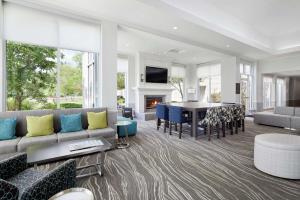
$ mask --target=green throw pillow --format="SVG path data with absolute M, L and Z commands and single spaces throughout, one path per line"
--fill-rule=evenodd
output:
M 43 136 L 53 134 L 54 130 L 53 125 L 53 116 L 51 113 L 50 115 L 40 116 L 28 116 L 26 117 L 27 123 L 27 130 L 28 132 L 26 136 L 28 137 Z
M 97 113 L 93 112 L 87 112 L 87 117 L 89 126 L 88 127 L 89 130 L 99 129 L 106 128 L 107 126 L 107 116 L 106 111 Z

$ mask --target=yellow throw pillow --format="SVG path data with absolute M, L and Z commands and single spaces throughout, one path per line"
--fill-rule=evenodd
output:
M 26 117 L 27 123 L 27 130 L 28 132 L 26 136 L 28 137 L 43 136 L 53 134 L 54 130 L 53 125 L 53 116 L 51 113 L 50 115 L 40 116 L 28 116 Z
M 88 127 L 89 130 L 99 129 L 106 128 L 107 126 L 107 116 L 106 111 L 97 113 L 93 112 L 87 112 L 87 117 L 89 126 Z

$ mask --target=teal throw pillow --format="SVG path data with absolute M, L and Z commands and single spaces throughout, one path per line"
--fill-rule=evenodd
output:
M 14 139 L 16 138 L 15 133 L 16 135 L 16 128 L 17 120 L 14 118 L 8 118 L 6 119 L 0 119 L 0 140 L 7 140 Z
M 74 132 L 83 130 L 82 129 L 82 124 L 81 117 L 81 113 L 77 113 L 79 114 L 63 115 L 60 116 L 61 124 L 61 129 L 62 127 L 61 133 Z

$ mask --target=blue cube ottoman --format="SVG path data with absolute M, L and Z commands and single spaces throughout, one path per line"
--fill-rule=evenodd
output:
M 136 135 L 137 131 L 137 121 L 133 120 L 129 119 L 131 118 L 127 118 L 119 116 L 117 118 L 118 121 L 130 121 L 131 123 L 128 127 L 128 136 L 132 136 Z M 125 131 L 125 127 L 118 127 L 118 133 L 119 137 L 125 137 L 126 135 Z

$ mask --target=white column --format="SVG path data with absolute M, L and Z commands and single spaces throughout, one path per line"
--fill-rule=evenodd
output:
M 185 96 L 184 100 L 197 100 L 199 99 L 198 95 L 199 96 L 198 80 L 197 73 L 197 65 L 189 64 L 191 65 L 187 65 L 186 70 L 186 77 L 188 78 L 185 78 Z M 195 93 L 188 93 L 188 89 L 194 89 Z
M 100 105 L 103 107 L 107 107 L 111 110 L 117 110 L 117 24 L 112 22 L 106 21 L 102 21 L 101 26 L 101 44 L 100 61 L 99 59 L 100 67 L 100 85 L 99 89 L 100 94 Z
M 5 111 L 6 109 L 6 81 L 5 64 L 5 43 L 3 33 L 4 18 L 3 13 L 3 1 L 0 1 L 0 112 Z
M 240 95 L 236 94 L 236 83 L 240 83 L 239 63 L 239 58 L 235 57 L 226 57 L 221 60 L 221 96 L 222 102 L 240 103 Z
M 130 55 L 128 57 L 128 68 L 127 72 L 126 87 L 127 96 L 126 97 L 127 106 L 132 107 L 134 107 L 135 103 L 135 93 L 133 89 L 136 83 L 135 65 L 135 57 Z

